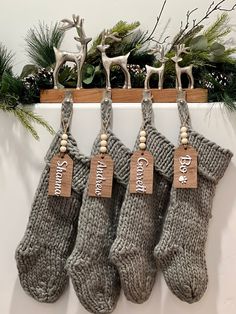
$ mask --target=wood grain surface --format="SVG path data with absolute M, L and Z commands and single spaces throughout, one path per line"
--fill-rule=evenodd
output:
M 65 91 L 71 90 L 74 103 L 100 103 L 103 97 L 104 89 L 93 88 L 93 89 L 50 89 L 40 91 L 40 103 L 61 103 L 65 96 Z M 143 89 L 139 88 L 133 88 L 131 89 L 112 89 L 111 91 L 112 99 L 113 103 L 141 103 L 143 96 Z M 175 89 L 150 89 L 153 97 L 153 102 L 160 103 L 175 103 L 176 101 L 178 91 Z M 186 89 L 186 98 L 187 102 L 192 103 L 204 103 L 208 102 L 208 93 L 207 89 L 197 88 L 195 89 Z

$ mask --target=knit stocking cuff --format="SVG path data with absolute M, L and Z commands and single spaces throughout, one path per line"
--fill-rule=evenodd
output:
M 165 177 L 168 181 L 172 181 L 173 173 L 173 161 L 174 145 L 170 142 L 151 125 L 146 125 L 146 130 L 148 135 L 147 138 L 147 143 L 146 141 L 147 148 L 152 154 L 154 158 L 154 162 L 155 170 Z
M 196 149 L 198 153 L 198 172 L 216 183 L 222 178 L 226 170 L 233 155 L 230 150 L 221 148 L 220 146 L 213 142 L 212 142 L 193 130 L 189 129 L 189 141 L 190 145 Z
M 131 156 L 131 152 L 114 134 L 110 129 L 107 130 L 108 138 L 107 143 L 108 141 L 107 150 L 108 154 L 110 155 L 114 163 L 114 176 L 120 184 L 127 185 L 129 180 L 130 160 Z M 98 154 L 99 152 L 100 135 L 99 134 L 97 138 L 95 141 L 93 146 L 92 155 Z

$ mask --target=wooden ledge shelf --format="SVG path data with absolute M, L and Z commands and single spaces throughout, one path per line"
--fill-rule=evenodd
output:
M 73 100 L 76 103 L 100 103 L 103 97 L 104 89 L 93 88 L 93 89 L 50 89 L 40 91 L 40 103 L 60 103 L 64 100 L 65 91 L 72 90 Z M 139 88 L 134 88 L 130 89 L 111 89 L 113 103 L 140 103 L 142 99 L 143 89 Z M 177 91 L 176 89 L 150 89 L 153 97 L 153 102 L 158 103 L 176 103 Z M 204 103 L 208 102 L 208 93 L 207 89 L 198 88 L 194 89 L 185 89 L 187 102 L 192 103 Z

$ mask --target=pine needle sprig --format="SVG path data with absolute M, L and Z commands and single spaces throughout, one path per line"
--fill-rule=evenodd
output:
M 53 47 L 59 47 L 62 41 L 64 36 L 64 32 L 59 27 L 58 23 L 53 24 L 50 26 L 40 21 L 38 27 L 30 28 L 25 39 L 26 43 L 26 51 L 30 59 L 33 64 L 39 67 L 45 68 L 52 67 L 55 62 L 55 56 L 54 52 Z
M 9 52 L 6 47 L 2 44 L 0 42 L 0 80 L 4 72 L 11 74 L 12 72 L 13 58 L 14 54 L 13 56 L 12 52 Z
M 5 103 L 0 103 L 0 110 L 4 110 L 3 111 L 14 115 L 19 121 L 26 130 L 37 140 L 39 140 L 39 136 L 32 123 L 35 123 L 41 125 L 47 129 L 50 133 L 50 134 L 54 134 L 55 132 L 53 129 L 44 118 L 33 112 L 29 109 L 20 105 L 18 105 L 14 107 L 9 105 Z
M 229 25 L 229 15 L 225 12 L 218 16 L 218 17 L 214 23 L 203 32 L 203 34 L 207 39 L 209 44 L 211 44 L 215 41 L 219 42 L 222 38 L 227 36 L 231 31 L 232 30 L 230 26 Z

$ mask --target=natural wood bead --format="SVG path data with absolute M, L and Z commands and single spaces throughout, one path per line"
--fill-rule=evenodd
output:
M 182 132 L 181 134 L 181 138 L 187 138 L 188 136 L 189 135 L 185 132 Z
M 64 134 L 61 135 L 61 139 L 63 140 L 67 140 L 68 139 L 68 135 L 64 133 Z
M 103 133 L 103 135 L 102 133 L 100 137 L 101 139 L 102 140 L 107 140 L 108 137 L 107 134 Z
M 144 143 L 140 143 L 139 146 L 140 149 L 144 150 L 146 148 L 146 144 Z
M 140 138 L 140 143 L 145 143 L 146 141 L 146 137 L 142 136 Z
M 140 131 L 140 135 L 141 137 L 145 137 L 146 136 L 146 132 L 147 131 L 144 130 Z
M 60 152 L 62 152 L 62 153 L 66 152 L 66 148 L 67 149 L 65 146 L 61 146 L 60 148 Z
M 185 145 L 186 144 L 188 144 L 188 139 L 186 138 L 182 138 L 181 141 L 181 143 Z
M 107 145 L 107 141 L 106 140 L 102 140 L 100 143 L 100 145 L 106 147 Z
M 180 131 L 183 133 L 183 132 L 187 132 L 187 127 L 181 127 Z
M 65 140 L 61 140 L 60 144 L 62 145 L 60 146 L 67 146 L 67 141 Z
M 100 149 L 101 154 L 102 153 L 106 153 L 107 152 L 107 148 L 105 146 L 101 146 Z

